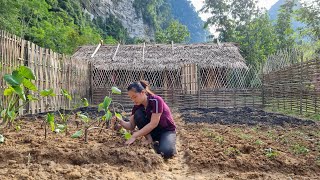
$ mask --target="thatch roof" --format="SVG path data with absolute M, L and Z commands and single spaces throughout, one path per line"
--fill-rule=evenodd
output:
M 247 68 L 244 58 L 240 55 L 238 47 L 231 43 L 224 43 L 220 44 L 178 44 L 169 44 L 125 45 L 114 46 L 106 45 L 101 46 L 93 57 L 91 57 L 97 47 L 97 46 L 81 46 L 72 57 L 73 58 L 79 60 L 91 61 L 95 66 L 95 67 L 108 70 L 115 69 L 122 69 L 131 70 L 146 69 L 161 70 L 165 68 L 170 69 L 179 69 L 184 64 L 197 64 L 201 67 L 210 67 L 243 68 Z

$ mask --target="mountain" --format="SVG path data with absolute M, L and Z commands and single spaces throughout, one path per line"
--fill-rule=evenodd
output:
M 169 0 L 169 2 L 171 6 L 172 12 L 174 19 L 180 20 L 179 21 L 179 22 L 187 26 L 190 32 L 190 43 L 197 43 L 206 42 L 206 38 L 209 34 L 209 30 L 203 29 L 204 23 L 197 12 L 196 12 L 195 8 L 189 0 Z
M 48 48 L 60 53 L 72 54 L 78 46 L 92 44 L 96 44 L 102 40 L 107 44 L 117 44 L 115 43 L 129 44 L 147 42 L 166 42 L 161 40 L 166 40 L 170 33 L 175 33 L 184 37 L 187 33 L 183 23 L 188 29 L 191 36 L 188 42 L 204 42 L 208 32 L 202 28 L 204 23 L 200 18 L 189 0 L 31 0 L 0 0 L 0 29 L 5 30 L 13 34 L 17 35 L 42 47 Z M 179 26 L 170 26 L 176 19 L 180 22 Z

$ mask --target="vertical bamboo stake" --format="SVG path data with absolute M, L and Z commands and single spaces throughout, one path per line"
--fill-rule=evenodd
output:
M 302 114 L 302 97 L 303 93 L 302 95 L 303 86 L 302 81 L 303 77 L 302 79 L 302 74 L 303 66 L 302 68 L 303 59 L 303 55 L 301 55 L 300 60 L 300 101 L 299 112 L 301 116 Z

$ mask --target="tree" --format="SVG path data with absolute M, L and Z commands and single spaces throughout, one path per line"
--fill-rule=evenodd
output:
M 249 23 L 245 27 L 241 32 L 237 32 L 235 36 L 236 40 L 235 41 L 239 43 L 242 54 L 246 60 L 248 64 L 250 64 L 257 67 L 266 60 L 267 56 L 276 52 L 276 48 L 278 43 L 275 30 L 271 22 L 267 13 L 265 13 L 254 19 Z
M 306 34 L 310 36 L 312 41 L 319 41 L 320 39 L 320 1 L 318 0 L 313 0 L 310 2 L 305 1 L 307 2 L 302 3 L 302 7 L 298 10 L 298 20 L 306 24 L 306 26 L 302 31 L 303 34 Z
M 220 33 L 219 37 L 220 41 L 227 42 L 234 40 L 235 32 L 241 30 L 248 23 L 253 19 L 259 15 L 260 11 L 256 4 L 256 0 L 205 0 L 205 4 L 201 11 L 203 12 L 210 13 L 212 16 L 208 18 L 207 23 L 206 21 L 205 26 L 211 25 L 215 26 Z
M 287 48 L 289 49 L 293 48 L 295 40 L 294 35 L 294 31 L 291 24 L 292 24 L 292 21 L 294 10 L 293 8 L 296 6 L 296 0 L 286 0 L 284 4 L 280 6 L 279 12 L 278 14 L 277 21 L 275 27 L 277 33 L 277 37 L 279 41 L 279 43 L 278 48 L 281 49 Z
M 169 43 L 172 41 L 175 43 L 179 43 L 187 41 L 187 38 L 191 37 L 187 27 L 186 26 L 179 23 L 179 21 L 174 20 L 172 21 L 171 21 L 168 27 L 164 30 L 158 30 L 156 34 L 156 42 L 161 43 Z

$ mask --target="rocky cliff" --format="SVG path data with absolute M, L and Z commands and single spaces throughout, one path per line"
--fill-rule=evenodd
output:
M 138 14 L 133 6 L 134 0 L 88 0 L 88 2 L 84 4 L 84 11 L 90 14 L 91 18 L 102 17 L 100 18 L 105 19 L 112 15 L 113 15 L 120 20 L 124 28 L 126 28 L 128 33 L 131 38 L 139 38 L 147 40 L 154 40 L 155 32 L 154 28 L 144 22 L 141 15 Z

